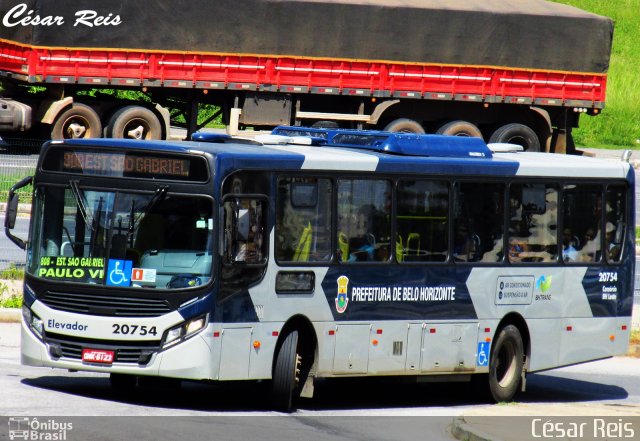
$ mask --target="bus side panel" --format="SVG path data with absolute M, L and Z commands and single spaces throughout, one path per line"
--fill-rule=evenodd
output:
M 527 323 L 530 336 L 530 353 L 527 359 L 528 364 L 527 370 L 531 372 L 551 368 L 558 366 L 560 346 L 559 344 L 561 324 L 559 320 L 552 318 L 550 319 L 527 319 Z
M 362 374 L 367 373 L 368 369 L 369 355 L 369 343 L 371 328 L 371 324 L 341 324 L 337 326 L 335 337 L 335 352 L 333 364 L 333 372 L 336 374 Z
M 615 338 L 617 319 L 609 317 L 595 317 L 593 318 L 566 318 L 562 320 L 560 344 L 560 355 L 558 365 L 562 366 L 583 361 L 609 357 L 615 354 Z
M 222 339 L 219 374 L 219 380 L 236 380 L 247 379 L 249 374 L 250 346 L 253 327 L 243 327 L 241 328 L 225 328 L 222 332 Z
M 478 325 L 476 321 L 471 323 L 427 323 L 424 332 L 422 351 L 422 358 L 420 367 L 422 372 L 462 372 L 475 370 L 475 352 L 478 333 Z

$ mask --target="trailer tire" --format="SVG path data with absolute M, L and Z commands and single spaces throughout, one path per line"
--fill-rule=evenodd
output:
M 162 138 L 162 128 L 159 120 L 152 110 L 141 106 L 127 106 L 116 111 L 110 119 L 107 129 L 107 137 L 114 138 L 124 138 L 146 140 L 158 140 Z
M 414 120 L 406 118 L 400 118 L 390 122 L 390 123 L 385 126 L 384 131 L 393 132 L 424 134 L 425 132 L 424 128 L 420 124 Z
M 72 106 L 63 111 L 57 115 L 53 124 L 50 135 L 53 140 L 88 138 L 101 138 L 102 126 L 98 113 L 89 106 L 81 103 L 73 103 Z
M 311 126 L 312 128 L 327 129 L 337 129 L 339 128 L 339 124 L 335 121 L 327 120 L 321 120 L 314 122 Z
M 540 142 L 535 132 L 529 127 L 520 123 L 509 123 L 498 128 L 491 136 L 489 142 L 492 143 L 509 143 L 519 145 L 523 147 L 525 151 L 534 152 L 540 152 Z
M 474 137 L 483 138 L 482 134 L 480 130 L 476 125 L 466 121 L 460 120 L 455 120 L 447 123 L 441 126 L 436 132 L 436 134 L 441 135 L 453 136 Z
M 272 390 L 273 405 L 275 409 L 284 412 L 291 412 L 293 409 L 294 391 L 299 387 L 299 375 L 301 363 L 301 357 L 298 350 L 298 330 L 293 330 L 287 334 L 278 351 L 273 369 Z
M 511 401 L 516 393 L 521 380 L 524 364 L 524 346 L 521 334 L 516 325 L 508 325 L 499 330 L 493 345 L 489 362 L 489 388 L 492 396 L 496 402 L 507 402 Z

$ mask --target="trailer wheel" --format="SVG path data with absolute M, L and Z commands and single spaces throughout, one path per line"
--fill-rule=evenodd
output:
M 287 335 L 284 340 L 278 351 L 273 371 L 272 388 L 272 395 L 274 408 L 284 412 L 291 412 L 293 408 L 294 391 L 298 388 L 300 381 L 299 375 L 302 362 L 301 356 L 298 350 L 298 331 L 294 330 Z
M 101 137 L 102 129 L 102 125 L 99 116 L 90 106 L 80 103 L 73 103 L 71 107 L 57 115 L 51 130 L 51 139 L 55 140 L 85 138 L 96 138 Z
M 517 123 L 510 123 L 498 128 L 491 136 L 489 142 L 492 143 L 509 143 L 519 145 L 523 147 L 525 151 L 534 152 L 540 152 L 540 142 L 535 132 L 529 127 L 523 124 Z
M 339 124 L 335 121 L 327 120 L 321 120 L 314 122 L 311 126 L 312 128 L 329 129 L 337 129 L 339 128 Z
M 129 106 L 119 109 L 111 118 L 107 130 L 107 137 L 116 138 L 124 138 L 144 140 L 159 140 L 162 136 L 162 130 L 160 122 L 154 113 L 150 110 L 141 106 Z
M 400 118 L 393 121 L 386 125 L 383 131 L 396 132 L 409 133 L 424 134 L 425 132 L 424 128 L 420 124 L 414 120 L 406 118 Z
M 524 354 L 523 341 L 520 333 L 517 327 L 513 325 L 508 325 L 501 329 L 495 342 L 494 342 L 489 363 L 489 388 L 492 395 L 496 402 L 507 402 L 512 400 L 520 383 L 524 362 Z
M 436 134 L 443 135 L 454 136 L 475 137 L 482 138 L 482 134 L 480 130 L 476 125 L 466 121 L 460 120 L 454 120 L 456 121 L 451 121 L 441 126 L 436 132 Z

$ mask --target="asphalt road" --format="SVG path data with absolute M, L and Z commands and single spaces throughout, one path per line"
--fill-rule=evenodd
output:
M 8 417 L 25 417 L 74 423 L 75 430 L 67 436 L 67 440 L 83 439 L 102 440 L 130 439 L 143 440 L 211 439 L 218 440 L 301 440 L 451 440 L 450 427 L 454 418 L 463 415 L 498 415 L 507 410 L 512 414 L 530 415 L 532 408 L 543 415 L 572 414 L 572 409 L 592 408 L 592 413 L 604 416 L 611 414 L 640 415 L 640 359 L 621 357 L 530 375 L 526 393 L 518 395 L 515 403 L 506 407 L 486 403 L 473 394 L 467 383 L 397 384 L 378 379 L 325 381 L 318 383 L 314 399 L 301 401 L 298 411 L 288 415 L 270 411 L 266 385 L 238 383 L 219 385 L 184 382 L 180 389 L 150 383 L 131 394 L 120 394 L 111 389 L 106 375 L 21 366 L 19 359 L 19 324 L 0 324 L 0 415 Z M 0 441 L 6 434 L 5 427 L 0 420 Z

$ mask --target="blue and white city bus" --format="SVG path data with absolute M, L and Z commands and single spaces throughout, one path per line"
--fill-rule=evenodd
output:
M 517 151 L 506 145 L 489 146 L 477 138 L 281 128 L 261 141 L 202 136 L 199 142 L 154 142 L 108 139 L 53 141 L 44 145 L 34 177 L 23 180 L 12 189 L 7 215 L 6 234 L 27 250 L 22 331 L 22 363 L 29 365 L 109 373 L 114 387 L 134 387 L 139 378 L 154 376 L 193 380 L 271 380 L 274 406 L 289 412 L 300 396 L 311 397 L 315 378 L 377 376 L 453 381 L 481 380 L 496 401 L 508 401 L 524 386 L 527 373 L 624 354 L 629 341 L 633 294 L 634 254 L 634 173 L 628 162 Z M 34 188 L 29 241 L 24 241 L 11 233 L 18 201 L 14 190 L 31 182 Z

